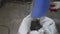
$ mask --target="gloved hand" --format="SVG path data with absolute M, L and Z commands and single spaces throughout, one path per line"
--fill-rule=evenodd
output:
M 32 19 L 31 14 L 30 14 L 24 18 L 19 28 L 18 32 L 21 34 L 27 34 L 30 30 L 30 26 Z
M 31 16 L 32 15 L 30 14 L 24 18 L 19 28 L 18 32 L 21 34 L 38 34 L 41 33 L 39 34 L 43 33 L 35 30 L 31 31 L 30 32 L 31 22 L 33 19 Z

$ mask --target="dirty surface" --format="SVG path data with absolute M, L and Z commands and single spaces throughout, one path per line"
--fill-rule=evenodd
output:
M 7 3 L 6 5 L 1 8 L 0 9 L 0 34 L 8 34 L 9 31 L 9 34 L 16 34 L 19 26 L 23 18 L 31 12 L 30 7 L 31 6 L 27 4 L 15 3 Z

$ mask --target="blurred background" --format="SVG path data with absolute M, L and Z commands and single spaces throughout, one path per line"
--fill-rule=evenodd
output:
M 0 34 L 16 34 L 18 30 L 19 26 L 21 23 L 21 22 L 25 16 L 27 16 L 31 11 L 33 7 L 32 8 L 33 4 L 33 0 L 0 0 Z M 45 15 L 53 19 L 56 23 L 57 29 L 59 33 L 60 31 L 60 0 L 51 0 L 51 5 L 47 15 Z

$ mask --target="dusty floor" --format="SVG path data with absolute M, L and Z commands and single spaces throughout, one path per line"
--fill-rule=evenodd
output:
M 6 5 L 1 8 L 0 9 L 0 34 L 8 34 L 8 32 L 11 34 L 16 34 L 17 32 L 17 28 L 18 30 L 19 25 L 24 17 L 30 13 L 30 9 L 29 11 L 30 7 L 30 5 L 24 4 L 22 4 L 18 3 L 20 4 L 16 3 L 7 3 Z
M 12 34 L 16 34 L 19 26 L 23 18 L 31 12 L 31 8 L 30 10 L 31 6 L 30 8 L 31 5 L 25 4 L 18 3 L 20 4 L 16 3 L 7 3 L 6 5 L 1 8 L 0 9 L 0 34 L 9 34 L 7 33 Z M 55 20 L 56 23 L 59 24 L 60 24 L 60 17 L 59 19 L 60 15 L 59 16 L 60 12 L 60 11 L 56 13 L 54 13 L 48 12 L 47 16 L 48 16 Z M 58 24 L 59 29 L 60 29 L 59 25 Z

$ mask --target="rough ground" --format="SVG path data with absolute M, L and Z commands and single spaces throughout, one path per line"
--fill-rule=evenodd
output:
M 0 9 L 0 34 L 8 34 L 9 31 L 10 29 L 10 34 L 16 34 L 19 26 L 23 18 L 31 12 L 30 7 L 31 6 L 27 4 L 15 3 L 7 3 L 6 5 L 1 8 Z M 9 28 L 9 30 L 7 29 Z

